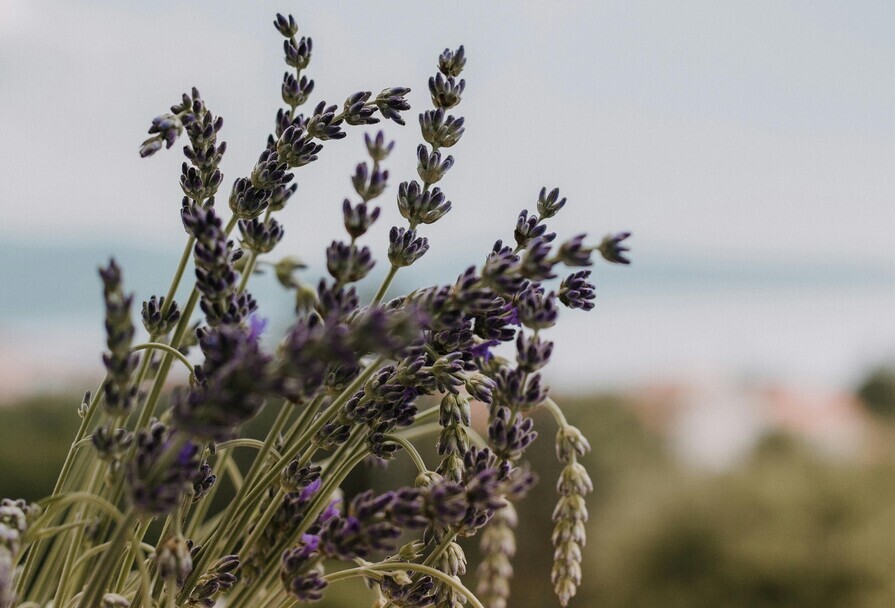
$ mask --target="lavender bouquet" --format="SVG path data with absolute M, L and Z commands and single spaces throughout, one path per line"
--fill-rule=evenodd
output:
M 397 186 L 397 205 L 407 224 L 390 229 L 387 275 L 370 302 L 362 302 L 355 287 L 375 265 L 370 250 L 359 241 L 381 214 L 374 201 L 385 192 L 390 174 L 382 166 L 394 148 L 381 133 L 365 135 L 367 160 L 358 165 L 351 179 L 355 193 L 341 204 L 346 236 L 326 248 L 327 277 L 311 288 L 293 258 L 265 261 L 285 233 L 276 217 L 296 191 L 293 171 L 315 161 L 327 143 L 345 138 L 347 129 L 388 120 L 404 125 L 407 87 L 353 93 L 340 105 L 319 104 L 300 114 L 315 85 L 305 73 L 312 57 L 312 40 L 298 35 L 295 18 L 276 15 L 287 66 L 274 132 L 249 175 L 235 180 L 228 195 L 229 220 L 216 197 L 224 179 L 218 167 L 227 145 L 218 139 L 223 125 L 195 89 L 153 123 L 139 153 L 147 158 L 185 134 L 181 217 L 188 239 L 167 294 L 142 302 L 142 322 L 149 339 L 136 344 L 132 300 L 114 260 L 101 270 L 106 318 L 105 378 L 95 394 L 87 393 L 78 411 L 82 421 L 51 496 L 35 504 L 4 499 L 0 505 L 0 608 L 120 608 L 185 607 L 276 608 L 314 602 L 337 582 L 359 576 L 377 593 L 376 607 L 468 606 L 498 608 L 508 605 L 516 520 L 514 505 L 536 482 L 522 458 L 537 434 L 529 415 L 536 407 L 548 410 L 557 421 L 556 453 L 563 465 L 554 517 L 552 581 L 560 603 L 566 606 L 580 583 L 590 478 L 578 460 L 589 448 L 587 440 L 566 419 L 540 378 L 554 346 L 542 334 L 557 322 L 559 307 L 592 310 L 595 291 L 587 269 L 595 252 L 609 262 L 626 264 L 625 233 L 608 236 L 594 247 L 580 234 L 560 243 L 545 223 L 567 204 L 557 190 L 540 190 L 536 213 L 520 212 L 510 242 L 497 241 L 479 266 L 465 269 L 452 284 L 431 286 L 386 300 L 393 277 L 429 251 L 429 241 L 419 233 L 453 208 L 438 185 L 455 162 L 446 152 L 464 136 L 464 118 L 449 114 L 463 99 L 465 49 L 444 50 L 428 83 L 433 107 L 419 114 L 418 176 Z M 273 268 L 284 288 L 295 291 L 295 320 L 272 354 L 258 346 L 264 322 L 247 287 L 259 261 Z M 409 457 L 419 471 L 413 484 L 379 494 L 371 490 L 349 497 L 339 490 L 349 473 L 364 462 L 399 458 Z M 467 572 L 462 541 L 477 534 L 483 555 L 474 594 L 461 579 Z M 242 427 L 266 406 L 276 413 L 263 441 L 245 437 Z M 189 383 L 161 399 L 171 368 L 182 365 L 189 371 Z M 225 475 L 236 493 L 220 513 L 209 508 Z M 196 281 L 185 303 L 173 299 L 192 259 Z M 435 438 L 439 462 L 426 462 L 413 443 Z M 479 433 L 470 426 L 472 407 L 487 411 L 487 430 Z M 233 457 L 235 450 L 253 451 L 252 465 L 241 471 Z M 144 542 L 153 521 L 164 523 L 157 543 Z M 550 288 L 561 267 L 575 269 Z

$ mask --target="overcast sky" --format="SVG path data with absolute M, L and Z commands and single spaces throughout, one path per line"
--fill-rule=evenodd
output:
M 339 101 L 353 90 L 399 84 L 413 87 L 414 111 L 429 106 L 424 85 L 442 48 L 464 42 L 469 53 L 468 92 L 457 112 L 468 117 L 467 136 L 454 150 L 457 164 L 443 184 L 457 211 L 432 231 L 436 247 L 457 238 L 476 243 L 505 234 L 519 206 L 530 205 L 540 185 L 559 185 L 572 202 L 557 228 L 635 231 L 637 246 L 713 253 L 835 255 L 880 259 L 895 255 L 895 171 L 895 5 L 887 2 L 485 2 L 101 2 L 1 0 L 0 5 L 0 199 L 4 211 L 0 237 L 97 238 L 113 231 L 132 238 L 179 242 L 177 151 L 141 161 L 135 153 L 149 122 L 194 83 L 225 121 L 223 136 L 231 146 L 223 166 L 228 182 L 249 170 L 271 127 L 282 69 L 280 40 L 269 23 L 275 11 L 291 11 L 315 42 L 311 73 L 317 83 L 315 99 Z M 339 202 L 348 192 L 347 174 L 363 152 L 358 134 L 326 149 L 319 163 L 299 173 L 301 197 L 283 216 L 291 244 L 313 253 L 337 231 Z M 407 129 L 387 128 L 400 142 L 390 166 L 398 180 L 412 175 L 413 150 L 419 137 L 412 112 Z
M 340 103 L 351 91 L 401 85 L 413 87 L 407 127 L 385 126 L 399 144 L 388 162 L 393 184 L 414 177 L 414 150 L 420 138 L 415 115 L 430 106 L 425 84 L 442 49 L 464 43 L 468 51 L 467 92 L 455 112 L 468 118 L 466 136 L 452 151 L 457 164 L 442 183 L 455 208 L 442 222 L 426 229 L 433 249 L 421 263 L 432 264 L 445 255 L 477 260 L 495 238 L 509 236 L 518 209 L 533 206 L 540 186 L 559 186 L 571 202 L 552 225 L 562 234 L 632 230 L 635 266 L 678 256 L 708 268 L 718 259 L 748 261 L 767 269 L 795 262 L 864 264 L 891 269 L 895 249 L 895 4 L 889 2 L 570 2 L 554 1 L 422 2 L 297 2 L 0 0 L 0 240 L 54 243 L 123 243 L 178 249 L 185 237 L 179 222 L 179 149 L 141 160 L 136 153 L 152 117 L 163 112 L 194 84 L 225 122 L 222 138 L 230 145 L 223 163 L 226 193 L 232 180 L 249 172 L 272 127 L 282 74 L 281 39 L 270 23 L 276 11 L 295 13 L 302 33 L 315 39 L 310 74 L 317 82 L 313 99 Z M 278 251 L 321 263 L 325 244 L 340 234 L 340 201 L 350 193 L 349 172 L 364 157 L 361 130 L 325 147 L 318 162 L 298 171 L 299 194 L 281 215 L 287 237 Z M 398 221 L 393 188 L 383 199 L 384 216 L 368 240 L 381 255 L 389 225 Z M 631 359 L 640 358 L 663 328 L 657 320 Z M 720 341 L 702 355 L 726 350 Z M 848 316 L 849 301 L 833 303 Z M 774 344 L 756 346 L 757 359 Z M 745 341 L 756 332 L 740 328 Z

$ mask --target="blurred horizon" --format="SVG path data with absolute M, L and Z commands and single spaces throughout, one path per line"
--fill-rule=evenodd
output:
M 895 361 L 895 317 L 888 319 L 884 311 L 895 305 L 895 269 L 880 262 L 864 262 L 780 260 L 773 262 L 728 256 L 707 260 L 685 252 L 666 253 L 648 246 L 634 252 L 634 264 L 626 268 L 596 267 L 597 305 L 592 312 L 564 311 L 563 322 L 547 333 L 557 344 L 555 360 L 547 376 L 557 388 L 568 391 L 629 390 L 640 384 L 661 383 L 671 380 L 753 382 L 841 390 L 853 389 L 869 369 Z M 49 249 L 37 243 L 9 239 L 0 245 L 0 258 L 14 261 L 0 268 L 0 283 L 16 287 L 0 293 L 0 376 L 20 378 L 14 390 L 0 390 L 0 399 L 29 392 L 26 377 L 35 379 L 31 389 L 43 389 L 40 378 L 60 372 L 71 381 L 81 376 L 100 373 L 99 353 L 102 348 L 101 298 L 96 268 L 109 257 L 115 257 L 124 268 L 126 285 L 136 292 L 138 302 L 165 290 L 178 253 L 145 243 L 69 241 Z M 481 261 L 487 248 L 447 261 L 435 255 L 442 244 L 435 242 L 432 256 L 419 268 L 400 274 L 390 294 L 404 293 L 423 280 L 448 283 L 467 265 Z M 272 326 L 266 337 L 271 349 L 289 321 L 292 300 L 268 272 L 255 278 L 253 290 Z M 323 271 L 322 260 L 309 258 L 301 276 L 313 284 Z M 373 290 L 383 269 L 377 267 L 360 289 Z M 871 314 L 852 316 L 848 312 L 859 309 L 877 311 Z

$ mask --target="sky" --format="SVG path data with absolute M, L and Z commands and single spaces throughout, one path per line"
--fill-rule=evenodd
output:
M 888 319 L 895 290 L 895 205 L 895 5 L 888 2 L 417 2 L 159 2 L 0 0 L 0 242 L 57 251 L 81 245 L 110 249 L 138 245 L 149 252 L 179 250 L 185 237 L 178 218 L 180 156 L 176 149 L 142 160 L 136 153 L 151 119 L 196 85 L 211 109 L 225 118 L 225 186 L 249 172 L 272 127 L 283 69 L 280 41 L 270 22 L 276 12 L 292 12 L 315 46 L 309 74 L 316 80 L 314 99 L 338 103 L 354 90 L 411 86 L 407 127 L 383 127 L 399 143 L 388 161 L 393 187 L 383 199 L 383 217 L 368 239 L 376 254 L 384 254 L 387 230 L 400 219 L 393 203 L 394 185 L 415 175 L 416 114 L 430 105 L 425 83 L 442 48 L 466 44 L 466 94 L 456 113 L 467 117 L 466 135 L 452 151 L 457 163 L 442 183 L 455 210 L 425 232 L 433 245 L 420 274 L 450 266 L 458 271 L 484 254 L 496 238 L 508 238 L 519 209 L 533 206 L 540 186 L 559 187 L 570 203 L 550 226 L 562 235 L 631 230 L 634 265 L 626 273 L 599 269 L 601 305 L 592 317 L 572 323 L 574 377 L 580 381 L 592 359 L 608 370 L 599 381 L 676 373 L 684 369 L 773 370 L 847 383 L 860 368 L 895 352 L 895 320 Z M 287 236 L 278 250 L 320 265 L 325 245 L 340 232 L 342 198 L 350 194 L 349 174 L 365 154 L 359 130 L 346 139 L 326 146 L 319 161 L 299 171 L 299 195 L 281 215 Z M 30 255 L 9 253 L 0 264 L 29 269 Z M 9 287 L 27 300 L 30 281 L 21 278 Z M 18 334 L 1 323 L 0 343 Z

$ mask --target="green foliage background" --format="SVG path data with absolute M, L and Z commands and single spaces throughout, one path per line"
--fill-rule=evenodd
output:
M 583 587 L 573 606 L 600 606 L 604 608 L 759 608 L 763 607 L 872 608 L 895 605 L 895 461 L 888 449 L 871 464 L 833 462 L 783 434 L 767 436 L 745 461 L 721 474 L 707 474 L 686 469 L 672 457 L 661 439 L 647 432 L 618 397 L 597 396 L 569 401 L 569 416 L 588 434 L 594 449 L 585 462 L 595 482 Z M 49 492 L 76 426 L 78 398 L 40 397 L 0 409 L 0 495 L 36 499 Z M 513 605 L 557 606 L 549 585 L 551 514 L 555 498 L 553 487 L 558 470 L 553 449 L 554 428 L 548 417 L 538 417 L 541 434 L 530 454 L 541 481 L 532 495 L 521 504 Z M 365 486 L 384 488 L 412 481 L 414 471 L 401 457 L 386 469 L 368 468 L 349 480 L 348 491 Z M 367 606 L 368 591 L 359 583 L 333 587 L 323 605 L 333 608 Z M 466 544 L 472 572 L 477 561 L 474 538 Z M 879 420 L 883 438 L 888 437 L 885 420 Z M 218 498 L 224 502 L 230 492 L 222 491 Z M 467 583 L 474 587 L 474 576 L 467 576 Z

